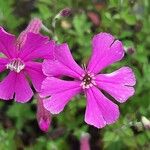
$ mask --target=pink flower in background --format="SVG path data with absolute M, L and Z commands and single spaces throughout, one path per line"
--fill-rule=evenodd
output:
M 48 132 L 49 127 L 51 122 L 51 115 L 49 111 L 44 108 L 43 104 L 43 100 L 38 96 L 37 97 L 37 119 L 39 127 L 42 131 L 47 132 Z
M 6 100 L 7 100 L 15 98 L 15 101 L 19 102 L 24 103 L 30 100 L 33 95 L 33 92 L 27 79 L 28 78 L 31 80 L 34 87 L 36 91 L 40 91 L 41 85 L 41 83 L 45 77 L 42 72 L 42 67 L 41 63 L 36 60 L 38 59 L 42 59 L 46 58 L 48 59 L 52 58 L 52 54 L 54 47 L 54 43 L 53 41 L 49 42 L 47 37 L 43 36 L 42 35 L 29 32 L 26 35 L 26 40 L 25 40 L 23 45 L 18 50 L 18 44 L 15 43 L 18 42 L 15 38 L 15 36 L 11 34 L 6 32 L 1 26 L 0 28 L 0 53 L 3 53 L 0 57 L 0 72 L 4 71 L 5 70 L 9 70 L 9 72 L 7 76 L 0 82 L 0 98 Z
M 84 133 L 81 135 L 80 142 L 80 150 L 90 150 L 90 140 L 89 142 L 90 138 L 90 134 L 86 133 Z
M 48 110 L 53 114 L 57 114 L 61 112 L 64 108 L 67 103 L 76 95 L 80 93 L 84 92 L 87 100 L 86 103 L 85 122 L 98 128 L 102 128 L 108 124 L 112 124 L 118 119 L 119 115 L 119 111 L 118 106 L 107 98 L 100 90 L 104 90 L 117 100 L 118 102 L 122 103 L 126 101 L 130 97 L 134 94 L 134 90 L 133 86 L 135 85 L 135 77 L 133 71 L 128 67 L 123 67 L 111 73 L 107 74 L 99 74 L 99 72 L 108 66 L 122 59 L 124 55 L 123 45 L 120 41 L 115 39 L 112 35 L 105 33 L 101 33 L 93 37 L 92 44 L 92 55 L 87 66 L 87 69 L 83 69 L 74 61 L 67 44 L 58 45 L 55 49 L 55 60 L 46 60 L 43 64 L 43 71 L 47 78 L 43 81 L 42 86 L 41 97 L 45 97 L 50 96 L 43 101 L 44 107 Z M 69 76 L 75 80 L 69 81 L 63 80 L 53 76 Z

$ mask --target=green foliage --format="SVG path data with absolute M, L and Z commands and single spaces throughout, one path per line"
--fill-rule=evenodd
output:
M 13 6 L 15 2 L 14 0 L 6 0 L 4 1 L 0 1 L 0 21 L 1 25 L 5 26 L 4 27 L 9 29 L 11 31 L 9 32 L 14 31 L 15 31 L 20 24 L 21 24 L 22 20 L 21 18 L 17 18 L 15 15 L 14 13 L 13 15 L 14 10 Z
M 150 32 L 149 28 L 150 22 L 149 10 L 150 10 L 149 0 L 109 0 L 104 4 L 100 4 L 101 7 L 99 7 L 91 1 L 55 0 L 35 0 L 31 13 L 26 15 L 32 17 L 37 16 L 41 18 L 48 29 L 52 30 L 53 34 L 43 33 L 53 38 L 57 39 L 58 43 L 67 42 L 75 58 L 81 65 L 87 62 L 91 52 L 91 39 L 94 34 L 101 32 L 110 32 L 122 41 L 127 48 L 132 47 L 135 49 L 135 53 L 131 55 L 127 53 L 122 61 L 115 64 L 105 70 L 108 73 L 125 65 L 132 67 L 136 75 L 137 80 L 135 96 L 131 98 L 124 104 L 120 104 L 120 118 L 116 123 L 101 130 L 97 133 L 101 137 L 98 139 L 100 148 L 103 144 L 103 149 L 108 150 L 127 150 L 125 149 L 134 150 L 146 150 L 150 149 L 150 131 L 145 129 L 142 127 L 139 132 L 136 123 L 141 121 L 141 117 L 145 116 L 150 119 L 150 53 L 149 49 L 150 37 Z M 33 125 L 27 125 L 35 122 L 36 125 L 36 109 L 34 108 L 36 104 L 36 100 L 32 103 L 22 104 L 18 104 L 14 102 L 10 104 L 4 101 L 0 101 L 0 113 L 1 111 L 0 119 L 2 118 L 0 130 L 0 150 L 6 150 L 10 149 L 15 150 L 20 147 L 22 147 L 26 150 L 70 150 L 70 135 L 74 136 L 74 139 L 79 140 L 82 134 L 82 133 L 91 131 L 88 125 L 83 122 L 86 102 L 84 96 L 80 95 L 71 101 L 61 114 L 53 117 L 52 125 L 48 134 L 44 134 Z M 17 36 L 19 33 L 29 21 L 29 17 L 18 17 L 15 5 L 18 1 L 14 0 L 6 0 L 4 1 L 0 0 L 0 24 L 6 28 L 10 32 L 16 33 Z M 60 10 L 66 7 L 69 7 L 73 9 L 73 16 L 62 18 L 57 20 L 55 29 L 52 28 L 52 22 Z M 88 17 L 87 12 L 92 11 L 99 15 L 100 25 L 96 27 Z M 11 122 L 11 126 L 7 126 L 7 119 Z M 29 134 L 24 140 L 21 135 L 25 135 Z M 1 74 L 0 80 L 4 78 L 4 74 Z M 29 143 L 28 138 L 32 138 Z
M 23 104 L 25 105 L 15 103 L 11 106 L 10 106 L 7 112 L 7 114 L 10 118 L 15 119 L 15 121 L 16 125 L 15 125 L 17 129 L 21 129 L 24 125 L 26 121 L 31 120 L 35 118 L 35 114 L 31 109 L 31 105 L 27 104 Z
M 0 126 L 0 144 L 1 142 L 0 146 L 1 150 L 9 150 L 7 149 L 15 150 L 16 148 L 15 140 L 14 139 L 15 131 L 10 129 L 7 130 L 7 132 L 2 128 Z

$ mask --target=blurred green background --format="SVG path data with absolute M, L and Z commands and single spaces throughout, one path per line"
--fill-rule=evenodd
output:
M 48 133 L 43 133 L 38 127 L 36 119 L 36 98 L 26 104 L 18 104 L 12 101 L 0 101 L 0 150 L 79 150 L 80 144 L 80 138 L 83 133 L 89 133 L 91 137 L 89 142 L 92 150 L 150 150 L 150 129 L 146 129 L 141 122 L 141 117 L 144 116 L 150 120 L 150 44 L 150 0 L 0 0 L 0 25 L 4 27 L 7 31 L 17 35 L 26 27 L 31 18 L 38 17 L 42 19 L 45 26 L 52 30 L 52 22 L 59 11 L 67 7 L 71 8 L 72 12 L 71 16 L 62 18 L 56 22 L 55 35 L 50 35 L 45 32 L 42 32 L 52 38 L 57 37 L 58 42 L 67 42 L 72 50 L 73 55 L 80 65 L 81 64 L 86 63 L 91 53 L 91 39 L 93 35 L 102 31 L 109 32 L 114 35 L 124 43 L 125 49 L 127 52 L 124 58 L 121 62 L 114 64 L 106 69 L 105 72 L 110 72 L 125 65 L 130 66 L 135 72 L 137 80 L 135 95 L 124 104 L 119 105 L 121 114 L 119 120 L 114 124 L 99 130 L 84 123 L 84 114 L 86 102 L 84 96 L 78 96 L 71 102 L 69 104 L 61 114 L 53 117 L 52 123 Z M 0 81 L 3 77 L 3 74 L 0 75 Z

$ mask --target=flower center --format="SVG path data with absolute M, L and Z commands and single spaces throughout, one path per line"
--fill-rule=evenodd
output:
M 88 73 L 84 73 L 86 74 L 83 74 L 81 78 L 82 82 L 81 81 L 80 87 L 81 85 L 83 89 L 87 89 L 93 86 L 93 85 L 97 85 L 96 84 L 94 80 L 95 80 L 94 74 Z
M 10 71 L 14 71 L 18 73 L 22 70 L 24 69 L 25 65 L 23 61 L 19 58 L 15 58 L 11 60 L 6 66 L 6 68 L 12 70 Z

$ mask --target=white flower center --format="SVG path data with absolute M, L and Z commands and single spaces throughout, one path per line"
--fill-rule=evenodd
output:
M 22 70 L 24 69 L 25 65 L 23 61 L 19 58 L 15 58 L 11 60 L 6 66 L 6 68 L 12 70 L 10 71 L 14 71 L 18 73 Z
M 81 81 L 80 87 L 81 85 L 83 89 L 87 89 L 93 86 L 94 85 L 96 85 L 95 80 L 94 74 L 90 73 L 86 73 L 84 74 L 83 74 L 81 78 L 82 82 Z

